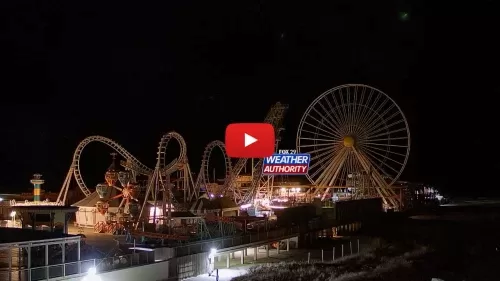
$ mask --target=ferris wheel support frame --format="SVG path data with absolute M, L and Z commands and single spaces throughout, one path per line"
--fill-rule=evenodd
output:
M 397 196 L 394 190 L 388 185 L 380 174 L 376 169 L 371 168 L 369 161 L 362 154 L 357 151 L 357 149 L 353 147 L 353 151 L 358 158 L 361 163 L 367 171 L 371 170 L 371 176 L 373 180 L 376 183 L 375 188 L 378 193 L 383 200 L 385 205 L 398 208 L 400 207 L 402 203 Z
M 344 165 L 345 161 L 345 153 L 339 153 L 334 159 L 331 164 L 335 164 L 336 164 L 337 161 L 339 163 L 336 165 L 337 169 L 334 170 L 334 172 L 333 179 L 330 181 L 334 181 L 338 176 L 341 170 L 342 165 Z M 322 202 L 323 201 L 330 190 L 330 187 L 328 187 L 325 191 L 321 197 Z M 314 194 L 315 196 L 319 193 L 320 189 L 317 189 L 315 193 Z M 334 165 L 332 166 L 334 167 L 336 166 Z M 319 184 L 319 185 L 323 186 L 320 184 Z
M 97 136 L 90 136 L 81 141 L 75 150 L 73 157 L 72 163 L 68 172 L 58 195 L 57 202 L 66 203 L 67 195 L 70 185 L 72 177 L 74 177 L 80 189 L 87 198 L 91 193 L 90 191 L 84 182 L 80 170 L 80 158 L 84 148 L 89 144 L 93 142 L 100 142 L 110 147 L 123 157 L 127 162 L 131 163 L 131 167 L 134 167 L 136 173 L 146 175 L 151 174 L 153 170 L 143 164 L 123 147 L 111 139 L 101 136 L 95 135 Z

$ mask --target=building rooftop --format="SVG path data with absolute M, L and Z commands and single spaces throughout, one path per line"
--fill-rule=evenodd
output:
M 60 212 L 67 213 L 75 212 L 79 209 L 77 207 L 65 206 L 45 206 L 41 205 L 25 206 L 20 205 L 22 206 L 12 206 L 12 209 L 21 212 L 42 213 L 62 213 Z
M 77 207 L 95 207 L 98 202 L 101 201 L 107 201 L 109 205 L 109 207 L 118 207 L 122 199 L 122 198 L 115 199 L 113 200 L 109 200 L 109 198 L 111 198 L 119 194 L 118 190 L 114 188 L 110 188 L 110 190 L 109 194 L 105 199 L 101 199 L 96 191 L 92 193 L 87 197 L 73 204 L 72 205 L 72 206 Z
M 13 243 L 19 243 L 31 241 L 36 241 L 52 239 L 70 238 L 75 237 L 79 237 L 76 235 L 71 235 L 58 232 L 53 232 L 34 230 L 28 229 L 14 228 L 10 228 L 0 227 L 0 244 Z

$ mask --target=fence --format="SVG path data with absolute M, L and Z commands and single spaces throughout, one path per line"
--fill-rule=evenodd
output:
M 323 247 L 320 249 L 308 250 L 306 259 L 308 263 L 315 262 L 330 262 L 340 258 L 356 254 L 360 254 L 362 252 L 372 248 L 372 240 L 369 238 L 355 238 L 357 239 L 342 240 L 335 244 L 330 247 Z
M 26 269 L 6 271 L 0 271 L 0 280 L 10 280 L 31 281 L 44 280 L 61 277 L 65 277 L 85 273 L 92 267 L 96 268 L 97 272 L 105 272 L 129 267 L 149 264 L 155 262 L 155 252 L 151 251 L 100 259 L 95 259 L 55 265 L 51 265 Z M 241 246 L 247 244 L 261 242 L 268 240 L 275 241 L 288 238 L 295 235 L 299 235 L 299 227 L 291 227 L 262 232 L 254 232 L 239 236 L 227 237 L 190 243 L 186 245 L 174 247 L 172 248 L 174 257 L 181 257 L 190 255 L 210 252 L 212 248 L 222 250 L 226 248 Z M 322 229 L 326 226 L 317 226 L 313 229 Z M 346 254 L 352 249 L 350 248 L 344 248 Z M 317 231 L 310 228 L 305 232 L 312 232 Z M 341 255 L 341 250 L 339 247 L 336 251 Z M 324 252 L 322 256 L 327 256 Z
M 282 238 L 285 239 L 284 237 L 296 234 L 298 235 L 299 231 L 298 227 L 294 227 L 287 229 L 278 229 L 270 231 L 265 232 L 261 232 L 249 233 L 245 235 L 229 237 L 197 242 L 182 246 L 178 246 L 174 248 L 175 256 L 180 257 L 199 253 L 208 252 L 213 248 L 220 249 L 228 248 L 252 243 L 256 242 L 269 240 Z
M 79 261 L 61 264 L 38 267 L 34 267 L 29 269 L 21 269 L 8 271 L 0 271 L 0 280 L 12 281 L 16 280 L 23 281 L 30 281 L 47 280 L 53 278 L 65 277 L 88 272 L 89 269 L 93 267 L 99 272 L 105 272 L 128 267 L 148 264 L 154 262 L 154 252 L 141 252 L 132 254 L 105 258 L 103 259 L 95 259 Z

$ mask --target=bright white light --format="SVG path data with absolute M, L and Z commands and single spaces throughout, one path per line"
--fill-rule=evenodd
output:
M 247 273 L 248 271 L 248 269 L 219 269 L 219 278 L 222 280 L 230 280 L 234 278 L 242 275 Z
M 154 216 L 156 213 L 156 217 L 159 217 L 162 213 L 162 209 L 158 207 L 152 207 L 154 208 L 150 208 L 150 216 Z
M 283 206 L 273 206 L 269 205 L 268 207 L 274 209 L 284 209 L 287 207 Z
M 102 281 L 101 276 L 100 278 L 97 274 L 96 276 L 96 268 L 94 267 L 90 267 L 88 271 L 87 276 L 86 276 L 81 280 L 84 281 Z
M 210 255 L 210 257 L 214 257 L 217 252 L 217 249 L 215 248 L 211 248 L 210 251 L 209 257 Z
M 154 249 L 150 248 L 138 247 L 129 247 L 130 250 L 137 250 L 141 251 L 154 252 Z
M 16 202 L 15 200 L 11 200 L 10 203 L 11 206 L 63 206 L 62 202 L 49 202 L 48 200 L 42 201 L 30 201 L 26 200 L 23 202 Z
M 252 204 L 243 204 L 245 205 L 241 205 L 240 208 L 242 209 L 246 209 L 250 207 L 251 207 Z
M 0 202 L 4 201 L 2 200 L 4 199 L 0 197 Z
M 154 223 L 153 221 L 153 217 L 154 217 L 158 220 L 162 218 L 163 218 L 163 210 L 161 206 L 159 207 L 151 207 L 149 212 L 150 212 L 149 216 L 149 221 L 150 223 Z M 169 205 L 171 210 L 173 213 L 175 210 L 174 206 L 172 205 L 167 204 L 165 207 L 165 210 L 168 211 Z
M 16 215 L 16 211 L 12 211 L 10 214 L 10 215 L 13 219 Z
M 286 190 L 287 189 L 283 187 L 282 189 L 281 187 L 281 192 L 285 192 Z
M 263 199 L 261 202 L 262 205 L 264 206 L 268 206 L 270 204 L 270 200 L 268 199 Z

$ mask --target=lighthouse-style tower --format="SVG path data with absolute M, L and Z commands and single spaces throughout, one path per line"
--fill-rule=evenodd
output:
M 33 190 L 34 200 L 35 202 L 39 202 L 40 200 L 41 186 L 44 182 L 45 181 L 41 179 L 42 175 L 40 174 L 35 174 L 34 173 L 33 178 L 30 182 L 34 185 L 34 192 Z

